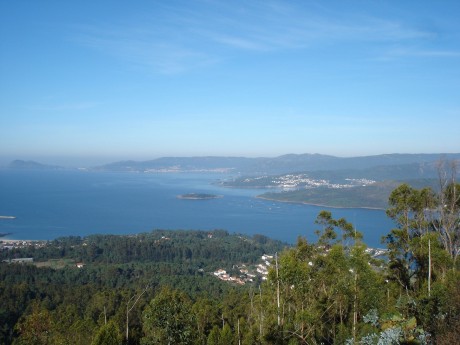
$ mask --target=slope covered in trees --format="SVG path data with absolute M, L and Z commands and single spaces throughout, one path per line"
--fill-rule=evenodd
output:
M 170 232 L 160 231 L 132 236 L 98 236 L 58 239 L 41 248 L 24 248 L 1 252 L 3 259 L 30 256 L 35 258 L 35 265 L 0 264 L 0 296 L 3 302 L 0 311 L 0 342 L 7 344 L 281 344 L 454 344 L 460 336 L 460 277 L 458 257 L 460 253 L 460 186 L 453 177 L 440 177 L 440 188 L 435 191 L 429 188 L 416 189 L 403 183 L 391 193 L 387 213 L 396 223 L 383 240 L 388 248 L 386 259 L 380 260 L 372 257 L 360 233 L 346 219 L 335 219 L 330 212 L 322 211 L 317 218 L 317 242 L 311 243 L 301 237 L 295 246 L 289 247 L 262 236 L 248 238 L 219 231 L 211 232 Z M 231 270 L 235 264 L 255 263 L 263 253 L 275 253 L 267 280 L 241 286 L 220 281 L 210 273 L 220 266 Z M 68 266 L 61 269 L 43 268 L 50 259 L 80 261 L 86 264 L 82 269 Z

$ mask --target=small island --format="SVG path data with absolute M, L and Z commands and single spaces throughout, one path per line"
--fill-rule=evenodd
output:
M 218 195 L 201 193 L 190 193 L 186 194 L 179 195 L 176 197 L 180 199 L 195 200 L 205 200 L 221 198 L 223 197 L 222 195 Z

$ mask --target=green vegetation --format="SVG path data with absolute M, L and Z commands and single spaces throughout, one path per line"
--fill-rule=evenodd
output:
M 0 344 L 298 344 L 455 344 L 460 336 L 460 259 L 460 186 L 454 179 L 441 176 L 438 191 L 428 188 L 417 189 L 406 184 L 399 185 L 389 195 L 387 213 L 397 224 L 383 240 L 388 249 L 386 260 L 379 260 L 371 256 L 358 231 L 345 219 L 335 219 L 329 211 L 320 211 L 316 223 L 318 240 L 313 244 L 300 237 L 296 245 L 289 247 L 260 235 L 251 238 L 227 233 L 220 230 L 210 232 L 190 231 L 159 231 L 131 236 L 90 236 L 86 238 L 72 237 L 55 240 L 42 247 L 24 247 L 0 252 L 2 260 L 21 257 L 34 257 L 34 264 L 0 264 Z M 233 265 L 256 263 L 264 253 L 274 254 L 267 280 L 241 286 L 219 280 L 210 273 L 217 268 L 232 270 Z M 84 262 L 83 269 L 68 264 L 58 268 L 48 267 L 53 260 L 60 262 Z
M 313 189 L 306 189 L 273 193 L 265 193 L 259 196 L 261 198 L 278 201 L 289 202 L 304 203 L 334 207 L 370 208 L 378 208 L 385 209 L 388 205 L 388 198 L 392 190 L 397 187 L 398 183 L 393 180 L 388 182 L 380 182 L 367 186 L 359 186 L 348 188 L 332 189 L 334 188 L 321 187 Z
M 118 331 L 124 333 L 126 325 L 126 307 L 131 298 L 148 287 L 129 314 L 129 324 L 130 344 L 139 344 L 143 334 L 142 313 L 148 304 L 163 287 L 173 287 L 193 299 L 193 305 L 199 310 L 217 310 L 219 301 L 237 286 L 218 280 L 211 272 L 221 267 L 231 272 L 234 264 L 258 262 L 263 254 L 282 251 L 287 245 L 258 234 L 251 237 L 229 234 L 224 230 L 205 231 L 158 231 L 128 236 L 96 235 L 83 238 L 77 237 L 59 238 L 46 244 L 0 251 L 0 261 L 24 257 L 34 257 L 34 264 L 16 264 L 0 263 L 0 297 L 2 301 L 0 308 L 0 344 L 60 344 L 63 338 L 70 344 L 91 344 L 101 332 L 106 320 L 115 322 Z M 83 263 L 84 267 L 78 268 L 75 263 Z M 208 325 L 202 325 L 203 332 Z M 216 323 L 220 322 L 216 314 Z
M 66 267 L 75 266 L 76 266 L 77 263 L 72 259 L 49 259 L 51 260 L 36 262 L 34 263 L 36 267 L 49 267 L 55 269 L 61 269 Z
M 437 180 L 432 178 L 401 179 L 394 178 L 414 175 L 410 169 L 411 174 L 399 171 L 396 166 L 389 170 L 382 167 L 379 169 L 369 169 L 361 171 L 356 170 L 336 171 L 326 171 L 302 173 L 295 173 L 273 176 L 242 177 L 233 180 L 221 181 L 220 186 L 238 188 L 267 189 L 272 190 L 257 196 L 260 198 L 277 201 L 320 205 L 330 207 L 375 208 L 384 209 L 388 208 L 388 199 L 392 190 L 404 182 L 415 188 L 422 188 L 428 186 L 437 188 Z

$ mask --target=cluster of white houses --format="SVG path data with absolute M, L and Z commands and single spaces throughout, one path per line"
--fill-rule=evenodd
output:
M 46 246 L 47 241 L 35 240 L 13 240 L 3 239 L 1 240 L 0 241 L 0 249 L 7 250 L 17 248 L 22 248 L 34 246 L 36 248 L 40 248 Z
M 237 276 L 231 276 L 227 271 L 223 269 L 219 269 L 213 272 L 214 275 L 221 280 L 235 283 L 240 285 L 244 285 L 248 282 L 253 282 L 255 278 L 259 276 L 263 280 L 267 280 L 268 271 L 271 264 L 270 260 L 274 259 L 272 255 L 261 255 L 262 263 L 257 264 L 254 269 L 256 271 L 250 269 L 244 264 L 236 267 L 241 275 Z
M 220 280 L 232 282 L 236 283 L 240 285 L 244 285 L 246 282 L 246 280 L 240 276 L 241 277 L 230 276 L 224 269 L 220 269 L 216 271 L 215 270 L 214 275 L 217 276 Z
M 364 178 L 360 179 L 346 178 L 347 183 L 343 184 L 335 183 L 331 183 L 330 181 L 323 179 L 313 179 L 309 177 L 305 174 L 289 174 L 287 175 L 281 176 L 271 181 L 273 185 L 289 190 L 292 189 L 305 188 L 310 189 L 308 188 L 326 187 L 334 189 L 352 188 L 358 186 L 365 186 L 370 185 L 375 183 L 376 181 Z
M 367 186 L 376 183 L 376 181 L 370 179 L 362 178 L 357 179 L 353 178 L 345 178 L 346 183 L 333 183 L 325 179 L 315 179 L 308 176 L 308 174 L 285 174 L 287 175 L 277 176 L 267 182 L 266 187 L 278 187 L 284 190 L 294 190 L 304 188 L 308 189 L 321 187 L 325 187 L 335 189 L 350 188 L 358 186 Z M 258 180 L 266 180 L 269 176 L 262 176 L 243 179 L 243 183 L 250 184 L 254 183 L 259 184 Z

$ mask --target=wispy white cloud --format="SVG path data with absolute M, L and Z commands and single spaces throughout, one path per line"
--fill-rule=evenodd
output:
M 159 6 L 158 10 L 149 19 L 147 15 L 138 23 L 111 23 L 107 25 L 79 27 L 77 37 L 79 43 L 137 65 L 146 67 L 157 73 L 179 73 L 214 63 L 231 55 L 249 51 L 256 52 L 270 52 L 288 49 L 300 49 L 316 47 L 317 45 L 353 42 L 368 42 L 384 44 L 415 40 L 430 39 L 434 34 L 412 27 L 408 27 L 401 22 L 382 19 L 370 16 L 359 16 L 352 13 L 328 15 L 305 4 L 289 5 L 283 2 L 271 1 L 263 2 L 207 2 L 195 7 L 185 7 Z
M 430 49 L 426 49 L 410 48 L 406 47 L 404 48 L 400 48 L 390 49 L 386 54 L 386 58 L 413 57 L 423 57 L 444 58 L 460 58 L 460 51 L 454 51 Z
M 82 44 L 110 55 L 115 56 L 135 65 L 145 66 L 156 72 L 169 74 L 182 72 L 189 66 L 199 65 L 208 59 L 206 55 L 197 50 L 191 49 L 177 42 L 153 35 L 149 32 L 140 30 L 136 28 L 129 28 L 121 33 L 117 30 L 104 29 L 98 32 L 98 28 L 93 28 L 78 37 L 78 42 Z
M 252 2 L 250 6 L 243 7 L 243 11 L 233 4 L 221 5 L 211 18 L 200 18 L 199 33 L 204 37 L 209 37 L 220 43 L 233 47 L 243 49 L 252 49 L 259 48 L 263 50 L 292 49 L 308 47 L 313 45 L 334 42 L 348 42 L 352 41 L 367 42 L 389 42 L 432 38 L 434 34 L 428 31 L 408 26 L 398 21 L 383 19 L 367 15 L 357 15 L 353 13 L 333 13 L 309 6 L 306 4 L 294 6 L 276 2 Z
M 91 109 L 96 107 L 100 104 L 96 102 L 79 102 L 75 103 L 68 103 L 52 104 L 32 105 L 24 107 L 29 110 L 38 111 L 58 112 L 59 111 L 74 111 Z

